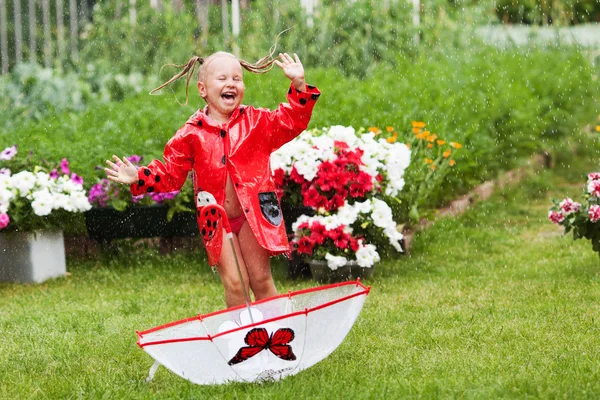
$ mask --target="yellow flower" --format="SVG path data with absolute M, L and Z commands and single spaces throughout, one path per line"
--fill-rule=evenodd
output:
M 429 158 L 425 158 L 425 162 L 426 164 L 430 164 L 433 163 L 433 160 Z
M 458 143 L 454 142 L 450 142 L 450 146 L 451 146 L 458 149 L 462 148 L 462 145 Z
M 419 134 L 421 131 L 421 129 L 419 128 L 413 128 L 412 130 L 414 134 Z
M 450 160 L 449 164 L 450 166 L 454 166 L 456 164 L 455 160 Z
M 416 133 L 416 138 L 420 140 L 425 138 L 424 134 L 422 133 L 418 133 L 417 135 Z
M 433 144 L 431 143 L 430 143 L 427 145 L 428 149 L 429 149 L 433 148 Z
M 448 158 L 450 156 L 451 152 L 451 150 L 449 149 L 443 152 L 443 156 L 444 158 Z
M 437 134 L 434 133 L 434 134 L 428 137 L 427 140 L 430 142 L 434 142 L 437 137 Z
M 381 131 L 378 127 L 376 127 L 372 126 L 374 127 L 370 127 L 369 126 L 368 131 L 374 133 L 376 135 L 382 132 Z
M 412 123 L 411 123 L 413 128 L 423 128 L 427 125 L 424 122 L 412 121 Z
M 396 132 L 394 132 L 393 136 L 386 139 L 388 143 L 395 143 L 398 137 L 398 133 Z
M 437 167 L 436 166 L 435 164 L 434 164 L 430 166 L 431 169 L 435 171 Z
M 425 138 L 428 138 L 431 134 L 431 132 L 429 131 L 424 131 L 423 134 Z
M 437 140 L 436 143 L 441 146 L 442 145 L 446 143 L 446 141 L 444 140 Z
M 596 129 L 597 132 L 600 132 L 600 125 L 597 125 L 595 129 Z
M 386 128 L 387 132 L 391 133 L 392 131 L 393 133 L 394 128 L 390 126 L 389 126 Z

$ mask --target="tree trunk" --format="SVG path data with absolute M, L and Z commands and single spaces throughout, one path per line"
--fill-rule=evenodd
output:
M 115 11 L 115 19 L 117 19 L 117 20 L 121 18 L 122 11 L 122 7 L 123 5 L 122 0 L 116 0 Z
M 42 0 L 43 21 L 44 41 L 44 64 L 46 68 L 50 68 L 52 63 L 52 49 L 51 34 L 50 13 L 50 9 L 49 0 Z
M 14 3 L 14 20 L 15 26 L 14 24 L 15 46 L 15 60 L 18 65 L 22 60 L 22 45 L 23 41 L 22 36 L 22 20 L 21 5 L 20 0 L 14 0 L 13 5 Z
M 29 22 L 29 38 L 30 58 L 31 63 L 37 63 L 37 57 L 36 34 L 36 9 L 35 0 L 28 0 L 29 8 L 29 14 L 28 18 Z
M 229 39 L 229 23 L 228 8 L 228 4 L 227 0 L 221 0 L 221 4 L 222 24 L 224 41 L 227 43 Z
M 184 0 L 172 0 L 173 9 L 177 12 L 179 13 L 179 12 L 183 11 L 184 6 L 183 1 Z
M 239 37 L 240 29 L 240 0 L 232 0 L 232 33 L 234 37 L 234 40 L 238 35 Z
M 76 0 L 69 0 L 69 8 L 70 26 L 71 56 L 73 60 L 78 60 L 78 26 L 77 11 L 77 7 Z
M 56 8 L 57 30 L 57 47 L 58 61 L 57 65 L 61 68 L 65 57 L 65 47 L 64 30 L 63 0 L 56 0 Z
M 1 68 L 1 73 L 7 73 L 9 68 L 8 59 L 8 48 L 7 23 L 6 0 L 0 0 L 0 46 Z
M 83 21 L 84 24 L 88 22 L 89 13 L 88 6 L 88 1 L 86 0 L 82 0 L 81 3 L 81 17 Z
M 202 47 L 206 47 L 208 42 L 209 22 L 209 17 L 208 15 L 209 11 L 208 0 L 196 0 L 196 11 L 198 23 L 200 26 L 202 34 L 201 35 L 201 43 Z
M 136 7 L 135 9 L 136 4 L 136 0 L 129 0 L 129 5 L 130 3 L 129 10 L 129 14 L 130 24 L 133 26 L 135 26 L 137 17 L 136 16 Z

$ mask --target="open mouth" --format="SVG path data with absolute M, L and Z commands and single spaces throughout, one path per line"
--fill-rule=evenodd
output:
M 225 100 L 232 101 L 235 99 L 235 94 L 230 92 L 226 92 L 221 95 L 221 98 Z

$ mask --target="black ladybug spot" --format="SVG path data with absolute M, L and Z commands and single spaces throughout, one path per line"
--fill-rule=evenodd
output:
M 247 209 L 246 207 L 245 212 L 248 213 L 249 211 L 248 207 Z
M 220 131 L 220 135 L 223 139 L 226 135 L 226 131 L 225 130 L 222 130 Z
M 145 168 L 143 173 L 144 173 L 145 176 L 150 176 L 151 174 L 150 170 L 146 168 Z
M 301 91 L 297 89 L 296 88 L 296 93 L 300 94 L 301 93 L 303 92 Z
M 149 187 L 145 190 L 149 193 L 154 192 L 154 187 L 152 186 Z
M 140 187 L 145 185 L 145 181 L 141 179 L 138 181 L 138 186 L 140 186 Z
M 197 126 L 202 127 L 203 123 L 202 119 L 201 121 L 200 119 L 197 123 Z
M 208 211 L 205 212 L 205 217 L 208 217 L 209 213 L 208 215 Z
M 161 178 L 158 174 L 155 178 L 155 182 L 158 182 L 156 183 L 160 182 Z
M 222 158 L 221 162 L 223 163 L 221 164 L 226 164 L 226 157 L 225 154 Z
M 210 229 L 212 227 L 212 223 L 209 219 L 207 222 L 207 225 Z
M 216 213 L 216 209 L 213 208 L 210 210 L 212 215 L 215 215 Z
M 206 230 L 204 227 L 202 230 L 202 235 L 205 236 L 206 236 Z
M 307 102 L 308 101 L 304 98 L 301 98 L 299 101 L 301 105 L 305 105 Z
M 244 113 L 245 109 L 244 107 L 240 107 L 240 114 Z
M 315 86 L 311 85 L 307 85 L 308 88 L 312 90 L 315 89 Z
M 320 94 L 312 94 L 311 96 L 312 100 L 317 100 L 320 96 Z
M 292 89 L 291 87 L 288 91 L 288 94 L 292 94 Z

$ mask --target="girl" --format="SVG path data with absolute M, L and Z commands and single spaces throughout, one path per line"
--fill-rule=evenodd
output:
M 200 95 L 206 102 L 206 107 L 196 112 L 165 146 L 164 161 L 156 160 L 138 170 L 125 158 L 113 157 L 114 162 L 107 160 L 109 167 L 105 169 L 109 179 L 131 186 L 132 195 L 179 190 L 192 170 L 198 210 L 206 204 L 215 203 L 221 205 L 229 218 L 234 237 L 234 243 L 242 274 L 243 284 L 240 280 L 233 253 L 229 245 L 225 246 L 224 233 L 213 240 L 205 241 L 209 264 L 216 267 L 225 290 L 226 303 L 228 307 L 244 304 L 244 289 L 251 288 L 257 301 L 277 294 L 270 268 L 270 256 L 288 252 L 289 248 L 279 202 L 276 196 L 269 163 L 270 154 L 305 130 L 310 120 L 313 107 L 320 94 L 318 89 L 305 83 L 304 68 L 297 55 L 279 54 L 279 60 L 271 58 L 271 54 L 252 65 L 228 53 L 218 52 L 205 59 L 194 56 L 185 66 L 177 66 L 183 70 L 153 92 L 187 74 L 188 85 L 197 62 L 199 66 L 197 87 Z M 287 97 L 288 103 L 283 103 L 274 111 L 242 105 L 245 89 L 242 77 L 242 67 L 253 73 L 264 73 L 271 69 L 273 64 L 281 68 L 291 83 Z

